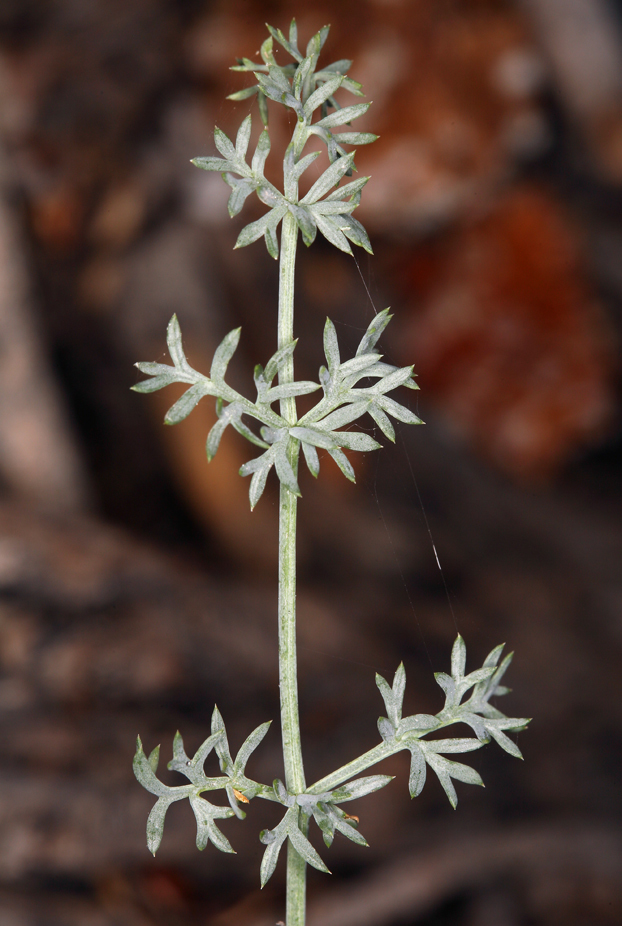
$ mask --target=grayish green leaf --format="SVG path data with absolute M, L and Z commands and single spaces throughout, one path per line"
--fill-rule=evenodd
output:
M 484 661 L 483 667 L 497 666 L 500 657 L 505 646 L 505 644 L 501 644 L 493 648 Z
M 233 161 L 226 159 L 222 159 L 214 157 L 199 157 L 191 159 L 191 163 L 195 166 L 202 169 L 210 171 L 214 171 L 222 173 L 229 171 L 237 172 L 237 164 Z
M 486 724 L 486 728 L 489 732 L 491 736 L 504 750 L 514 757 L 522 759 L 523 757 L 521 752 L 517 745 L 508 737 L 498 727 L 494 725 L 494 721 L 490 721 Z
M 309 864 L 318 870 L 327 873 L 331 873 L 315 849 L 309 841 L 298 828 L 297 825 L 290 825 L 288 832 L 289 838 L 292 844 L 300 856 Z
M 148 758 L 149 765 L 154 773 L 154 775 L 157 771 L 159 762 L 160 750 L 160 744 L 153 749 Z
M 389 743 L 393 742 L 396 733 L 395 728 L 388 718 L 383 717 L 379 717 L 378 722 L 378 729 L 381 736 L 384 741 Z
M 393 442 L 395 442 L 395 431 L 389 419 L 379 407 L 371 403 L 367 410 L 384 435 Z
M 436 681 L 445 693 L 448 699 L 452 699 L 455 697 L 456 687 L 454 680 L 445 673 L 439 672 L 434 673 Z
M 304 441 L 314 446 L 329 450 L 338 446 L 338 441 L 334 434 L 323 431 L 317 428 L 307 427 L 293 427 L 288 430 L 292 437 L 300 441 Z
M 268 125 L 268 111 L 266 95 L 259 89 L 258 96 L 258 106 L 263 124 L 266 126 Z
M 175 366 L 183 369 L 187 367 L 187 363 L 182 344 L 182 336 L 177 316 L 175 313 L 169 322 L 167 329 L 167 345 L 170 356 Z
M 345 75 L 352 65 L 354 63 L 349 59 L 339 59 L 339 60 L 323 67 L 321 72 L 317 72 L 317 75 L 324 74 L 324 72 L 332 72 Z
M 267 251 L 274 260 L 278 259 L 279 254 L 278 241 L 276 235 L 276 226 L 268 225 L 264 234 Z
M 478 749 L 485 745 L 481 740 L 477 739 L 460 737 L 461 738 L 451 738 L 426 741 L 428 751 L 436 753 L 460 753 L 473 751 Z
M 301 177 L 304 172 L 317 158 L 320 154 L 320 151 L 313 151 L 299 160 L 293 169 L 293 177 L 296 181 Z
M 337 75 L 329 79 L 312 93 L 304 105 L 303 112 L 306 120 L 310 122 L 314 111 L 338 90 L 343 82 L 344 77 L 341 75 Z
M 346 253 L 351 254 L 353 253 L 344 234 L 339 227 L 333 218 L 329 216 L 324 217 L 320 215 L 315 216 L 317 225 L 323 236 L 332 244 Z
M 331 795 L 331 801 L 338 803 L 348 802 L 370 794 L 386 786 L 393 780 L 393 776 L 381 775 L 373 775 L 353 780 L 333 791 Z
M 300 381 L 289 383 L 270 388 L 266 392 L 264 396 L 264 401 L 270 403 L 283 398 L 294 397 L 309 394 L 315 392 L 320 388 L 319 384 L 309 381 Z
M 202 851 L 210 840 L 221 852 L 236 854 L 226 838 L 214 823 L 214 819 L 224 819 L 234 816 L 234 811 L 230 808 L 218 807 L 196 795 L 190 795 L 190 801 L 197 823 L 197 833 L 196 844 L 198 849 Z
M 132 391 L 139 393 L 146 394 L 154 392 L 171 384 L 179 381 L 175 373 L 174 368 L 169 368 L 172 372 L 169 374 L 156 376 L 151 379 L 139 382 L 130 387 Z
M 452 647 L 451 664 L 451 676 L 457 681 L 463 678 L 465 672 L 466 660 L 466 647 L 463 639 L 459 633 Z
M 356 245 L 363 248 L 368 254 L 373 254 L 373 250 L 367 233 L 363 225 L 351 215 L 342 215 L 342 219 L 340 227 L 346 237 Z
M 411 377 L 413 368 L 411 366 L 398 369 L 381 380 L 370 388 L 370 392 L 377 394 L 383 394 L 392 390 L 402 385 Z
M 260 870 L 261 887 L 263 888 L 274 872 L 278 859 L 281 848 L 287 837 L 287 827 L 283 826 L 284 820 L 278 827 L 271 831 L 262 831 L 260 838 L 261 842 L 267 845 L 262 860 Z
M 342 364 L 341 363 L 340 372 L 344 377 L 354 374 L 358 374 L 357 379 L 361 378 L 361 375 L 366 375 L 365 371 L 376 364 L 381 355 L 377 353 L 369 353 L 358 355 Z M 370 389 L 369 392 L 374 391 Z
M 234 101 L 242 101 L 254 95 L 259 91 L 257 85 L 238 91 L 227 96 L 226 99 Z
M 267 27 L 274 39 L 276 39 L 286 50 L 292 57 L 299 61 L 301 58 L 300 52 L 296 48 L 295 44 L 291 44 L 285 37 L 282 31 L 274 28 L 268 24 L 266 24 Z
M 347 197 L 355 196 L 357 194 L 361 191 L 369 180 L 371 177 L 360 177 L 355 180 L 337 188 L 337 189 L 325 197 L 324 202 L 328 202 L 338 200 L 343 200 Z
M 423 424 L 422 420 L 409 409 L 396 402 L 388 397 L 383 395 L 378 397 L 376 401 L 379 406 L 397 420 L 407 424 Z
M 223 156 L 226 159 L 237 165 L 238 163 L 238 158 L 236 150 L 230 139 L 225 134 L 222 130 L 215 126 L 214 133 L 214 138 L 215 144 L 218 150 Z
M 435 772 L 447 796 L 452 807 L 456 810 L 458 800 L 456 791 L 447 768 L 448 761 L 439 756 L 432 754 L 428 755 L 426 752 L 425 757 L 426 761 Z
M 316 238 L 317 227 L 310 209 L 294 205 L 290 205 L 290 211 L 294 216 L 299 227 L 302 233 L 303 240 L 306 246 L 310 246 Z
M 319 422 L 319 426 L 327 430 L 332 430 L 341 427 L 352 422 L 367 412 L 370 404 L 369 400 L 364 400 L 348 405 L 344 406 L 327 416 Z
M 237 156 L 241 160 L 245 160 L 251 133 L 252 123 L 251 115 L 247 115 L 241 124 L 237 134 L 235 148 Z
M 155 855 L 162 841 L 164 824 L 166 813 L 171 804 L 179 798 L 168 795 L 159 798 L 149 814 L 146 827 L 147 841 L 147 845 L 150 852 Z
M 323 339 L 324 353 L 326 358 L 329 371 L 333 374 L 340 365 L 340 354 L 335 326 L 331 320 L 327 318 L 324 329 Z
M 261 46 L 260 53 L 263 61 L 269 66 L 271 65 L 276 67 L 276 64 L 273 53 L 273 41 L 272 37 L 268 37 Z
M 301 444 L 304 456 L 309 470 L 314 477 L 317 478 L 319 474 L 320 468 L 319 458 L 315 446 L 302 440 Z
M 215 394 L 214 385 L 206 378 L 203 379 L 189 388 L 182 396 L 168 411 L 164 419 L 164 423 L 168 425 L 174 425 L 185 419 L 203 397 Z
M 309 191 L 300 202 L 303 204 L 311 204 L 317 201 L 335 187 L 346 172 L 350 169 L 354 156 L 354 152 L 340 158 L 332 164 L 327 169 L 313 185 Z
M 439 726 L 439 721 L 437 717 L 429 714 L 416 714 L 403 719 L 400 724 L 400 732 L 417 731 L 430 731 Z
M 293 494 L 299 497 L 301 494 L 296 477 L 287 456 L 285 441 L 274 444 L 274 461 L 276 472 L 281 483 Z
M 356 204 L 339 201 L 326 202 L 326 200 L 322 200 L 312 204 L 308 207 L 309 211 L 312 216 L 323 215 L 329 215 L 343 217 L 345 223 L 346 214 L 352 211 L 356 208 Z
M 275 228 L 281 220 L 287 211 L 287 206 L 283 205 L 279 205 L 274 209 L 267 213 L 260 219 L 244 227 L 239 234 L 235 247 L 238 248 L 247 246 L 265 235 L 269 228 Z
M 237 755 L 235 761 L 235 771 L 239 774 L 243 774 L 247 763 L 252 753 L 260 744 L 266 735 L 271 725 L 271 721 L 267 721 L 257 727 L 247 738 L 244 742 Z
M 228 365 L 236 350 L 239 343 L 241 328 L 239 327 L 229 332 L 221 342 L 215 351 L 210 371 L 210 376 L 213 381 L 220 382 L 224 379 Z
M 232 191 L 228 200 L 228 212 L 231 218 L 238 214 L 242 209 L 247 198 L 255 190 L 255 185 L 253 181 L 246 179 L 237 180 L 231 174 L 227 174 L 225 178 Z
M 270 384 L 276 375 L 280 370 L 289 357 L 293 354 L 297 343 L 297 339 L 289 342 L 279 349 L 270 359 L 266 365 L 264 372 L 264 376 L 266 383 Z
M 423 789 L 426 779 L 426 761 L 423 753 L 418 745 L 414 744 L 410 745 L 411 759 L 409 778 L 409 791 L 411 799 L 417 797 Z
M 364 103 L 360 104 L 356 104 L 340 109 L 320 120 L 315 124 L 328 129 L 337 126 L 347 124 L 364 114 L 368 110 L 371 103 Z
M 356 132 L 346 132 L 344 133 L 336 133 L 333 136 L 337 142 L 346 144 L 363 145 L 373 143 L 380 137 L 372 133 Z
M 354 469 L 344 452 L 338 448 L 332 449 L 328 448 L 328 452 L 329 454 L 337 464 L 341 471 L 351 482 L 355 483 L 356 481 Z
M 382 446 L 368 434 L 354 431 L 346 432 L 334 432 L 334 435 L 339 445 L 348 449 L 363 452 L 369 452 L 378 449 Z
M 252 173 L 263 177 L 265 163 L 271 147 L 269 133 L 264 129 L 260 134 L 251 164 Z

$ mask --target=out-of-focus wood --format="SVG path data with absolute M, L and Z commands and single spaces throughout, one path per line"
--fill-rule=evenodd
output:
M 412 301 L 410 331 L 400 346 L 402 361 L 411 363 L 414 356 L 422 392 L 433 399 L 454 431 L 496 466 L 517 479 L 537 480 L 550 476 L 584 445 L 597 441 L 612 420 L 615 403 L 614 384 L 615 363 L 611 335 L 581 259 L 579 238 L 570 217 L 552 195 L 540 187 L 524 184 L 508 191 L 487 214 L 415 253 L 401 274 Z
M 557 90 L 566 108 L 579 128 L 587 145 L 592 151 L 599 168 L 606 178 L 617 183 L 622 182 L 622 32 L 614 17 L 611 5 L 603 0 L 523 0 L 525 7 L 531 12 L 534 24 L 542 46 L 549 57 L 555 73 Z
M 3 154 L 0 148 L 0 475 L 10 490 L 37 504 L 59 511 L 78 511 L 87 505 L 87 481 L 61 396 L 43 348 L 32 309 L 22 243 L 19 239 L 15 221 L 6 199 L 6 177 Z

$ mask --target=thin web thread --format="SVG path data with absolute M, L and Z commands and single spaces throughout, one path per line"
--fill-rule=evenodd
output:
M 408 465 L 424 520 L 426 528 L 434 554 L 437 565 L 440 573 L 448 604 L 456 632 L 459 633 L 456 617 L 449 590 L 441 564 L 428 519 L 414 471 L 411 459 L 409 454 L 402 434 L 400 432 L 400 440 Z
M 440 573 L 451 616 L 456 631 L 458 634 L 458 625 L 447 582 L 443 571 L 425 507 L 408 450 L 400 430 L 398 431 L 403 452 L 406 458 L 427 532 L 432 548 L 437 566 Z M 381 506 L 377 491 L 378 460 L 374 477 L 373 494 L 391 547 L 405 588 L 410 607 L 415 618 L 428 659 L 431 660 L 421 625 L 409 591 L 393 539 Z M 351 253 L 374 313 L 378 313 L 368 285 L 365 279 L 355 255 Z
M 369 288 L 361 270 L 360 266 L 358 262 L 354 253 L 352 253 L 352 257 L 356 266 L 362 282 L 365 289 L 371 305 L 372 310 L 374 315 L 378 314 L 376 307 Z
M 376 460 L 376 471 L 374 476 L 372 493 L 376 503 L 380 517 L 383 523 L 387 536 L 406 594 L 409 605 L 417 626 L 426 655 L 432 669 L 434 668 L 430 654 L 427 645 L 424 632 L 416 610 L 414 604 L 396 548 L 386 519 L 381 505 L 377 490 L 377 480 L 379 464 L 379 458 L 377 455 Z

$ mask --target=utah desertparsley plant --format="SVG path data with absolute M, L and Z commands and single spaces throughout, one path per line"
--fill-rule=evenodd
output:
M 242 58 L 232 70 L 251 73 L 257 83 L 229 97 L 240 101 L 256 94 L 264 126 L 249 165 L 247 155 L 251 133 L 251 115 L 243 120 L 234 143 L 217 127 L 213 137 L 220 157 L 198 157 L 192 162 L 199 168 L 220 173 L 231 189 L 228 206 L 231 217 L 240 212 L 247 197 L 254 192 L 269 211 L 241 230 L 235 247 L 244 247 L 263 237 L 270 255 L 279 261 L 279 288 L 277 350 L 264 367 L 255 366 L 256 399 L 247 399 L 226 382 L 227 367 L 238 345 L 240 329 L 230 331 L 216 350 L 208 376 L 191 368 L 185 356 L 178 319 L 174 316 L 168 326 L 167 341 L 172 364 L 139 363 L 137 369 L 151 377 L 133 387 L 145 394 L 179 381 L 189 387 L 166 414 L 166 424 L 180 423 L 205 396 L 215 397 L 217 419 L 207 438 L 207 458 L 211 461 L 229 424 L 262 452 L 240 468 L 241 476 L 250 476 L 250 508 L 258 503 L 273 467 L 280 482 L 278 632 L 281 723 L 285 778 L 266 785 L 246 776 L 246 762 L 268 732 L 269 722 L 252 731 L 233 759 L 221 713 L 214 708 L 210 735 L 190 759 L 179 733 L 175 736 L 169 768 L 181 773 L 190 783 L 171 788 L 157 778 L 159 746 L 147 758 L 139 738 L 134 764 L 137 780 L 158 798 L 147 821 L 147 845 L 154 854 L 161 843 L 166 812 L 173 802 L 188 798 L 197 820 L 197 847 L 203 850 L 209 841 L 222 852 L 235 851 L 216 823 L 220 819 L 245 816 L 243 806 L 256 797 L 281 804 L 284 816 L 275 828 L 259 834 L 265 849 L 260 871 L 262 887 L 274 872 L 281 848 L 287 843 L 286 926 L 303 926 L 305 919 L 305 876 L 307 864 L 326 872 L 328 868 L 308 838 L 309 822 L 313 817 L 329 847 L 336 831 L 362 846 L 368 845 L 358 829 L 358 820 L 340 806 L 386 786 L 392 777 L 384 775 L 356 777 L 379 761 L 403 749 L 411 754 L 409 787 L 411 798 L 422 792 L 428 766 L 435 772 L 453 807 L 458 803 L 453 780 L 482 785 L 477 771 L 444 756 L 476 750 L 493 739 L 511 755 L 521 757 L 517 746 L 505 733 L 524 728 L 526 718 L 507 718 L 489 700 L 508 691 L 500 683 L 512 657 L 501 660 L 502 645 L 492 650 L 481 668 L 465 675 L 466 649 L 459 635 L 451 654 L 451 674 L 437 673 L 435 678 L 445 693 L 445 705 L 437 715 L 401 716 L 406 677 L 401 664 L 391 685 L 378 674 L 375 678 L 387 712 L 378 722 L 381 743 L 309 787 L 305 782 L 298 711 L 296 640 L 296 519 L 299 490 L 297 474 L 301 449 L 310 472 L 317 478 L 320 467 L 318 448 L 325 450 L 350 481 L 356 477 L 344 450 L 368 452 L 381 447 L 368 433 L 344 429 L 367 413 L 390 441 L 396 437 L 390 418 L 408 424 L 421 424 L 416 415 L 387 394 L 401 386 L 417 390 L 412 367 L 397 368 L 384 362 L 376 344 L 390 319 L 387 309 L 374 317 L 352 358 L 342 361 L 335 326 L 327 319 L 324 331 L 325 365 L 319 369 L 319 383 L 294 379 L 294 275 L 298 232 L 309 247 L 319 231 L 331 244 L 351 255 L 351 242 L 372 253 L 367 233 L 353 215 L 369 177 L 352 179 L 355 153 L 343 147 L 374 142 L 376 135 L 347 128 L 371 105 L 363 102 L 341 107 L 334 95 L 342 89 L 360 98 L 361 85 L 346 75 L 352 62 L 342 59 L 320 69 L 317 62 L 329 30 L 326 26 L 310 39 L 304 54 L 299 50 L 296 23 L 292 21 L 288 37 L 269 26 L 270 37 L 262 44 L 260 64 Z M 271 143 L 267 125 L 267 99 L 283 105 L 295 113 L 295 128 L 283 159 L 284 189 L 279 191 L 263 174 Z M 330 165 L 300 198 L 299 179 L 321 152 L 302 153 L 312 136 L 326 144 Z M 429 737 L 456 723 L 469 724 L 475 736 L 446 738 Z M 295 398 L 320 391 L 318 403 L 299 418 Z M 204 762 L 212 750 L 217 754 L 221 774 L 213 778 L 204 771 Z M 275 39 L 294 61 L 279 66 L 272 52 Z M 227 805 L 214 805 L 203 795 L 220 789 L 226 793 Z M 258 423 L 259 434 L 246 421 Z

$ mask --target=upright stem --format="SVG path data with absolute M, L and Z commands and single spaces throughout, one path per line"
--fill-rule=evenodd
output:
M 279 596 L 278 611 L 279 633 L 279 671 L 282 737 L 286 787 L 293 792 L 299 793 L 305 790 L 305 781 L 301 745 L 298 703 L 296 641 L 296 528 L 297 498 L 281 483 L 279 515 Z M 294 290 L 294 276 L 298 228 L 294 217 L 288 213 L 283 220 L 280 259 L 278 327 L 278 348 L 293 340 Z M 305 894 L 306 864 L 290 843 L 287 856 L 287 879 L 286 926 L 304 926 L 306 901 Z M 281 399 L 281 414 L 291 425 L 297 421 L 295 398 Z M 279 380 L 281 384 L 292 382 L 294 378 L 293 360 L 291 356 L 280 371 Z M 288 455 L 295 472 L 297 465 L 295 442 L 291 440 Z

